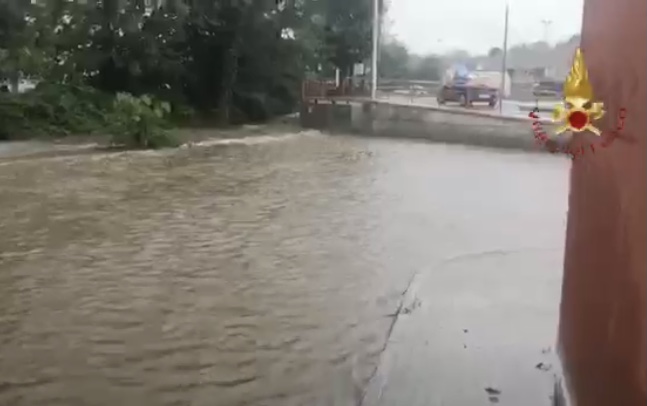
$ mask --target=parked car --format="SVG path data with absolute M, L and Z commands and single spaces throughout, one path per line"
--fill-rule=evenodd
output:
M 491 88 L 484 85 L 474 86 L 467 84 L 446 84 L 441 87 L 437 95 L 437 100 L 439 104 L 443 105 L 449 102 L 458 102 L 460 105 L 465 107 L 473 105 L 474 102 L 486 102 L 490 107 L 494 107 L 498 101 L 498 89 Z
M 465 107 L 473 105 L 474 102 L 482 102 L 486 103 L 491 107 L 496 106 L 500 98 L 499 89 L 501 82 L 501 72 L 478 71 L 463 73 L 458 75 L 449 71 L 443 85 L 439 90 L 437 96 L 438 103 L 442 105 L 448 102 L 456 102 Z M 509 80 L 508 82 L 505 91 L 509 86 Z
M 563 90 L 563 82 L 556 80 L 543 80 L 538 82 L 533 85 L 533 95 L 536 97 L 547 97 L 561 99 Z

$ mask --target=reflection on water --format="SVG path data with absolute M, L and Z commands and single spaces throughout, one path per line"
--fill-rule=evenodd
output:
M 534 184 L 563 171 L 565 165 L 551 157 L 484 151 L 419 143 L 306 134 L 170 151 L 88 155 L 0 162 L 1 213 L 0 254 L 0 405 L 353 405 L 378 362 L 393 312 L 411 275 L 449 256 L 477 250 L 519 246 L 518 228 L 491 230 L 492 219 L 479 216 L 484 211 L 512 222 L 538 204 L 544 194 L 564 185 Z M 536 244 L 550 244 L 551 235 L 533 234 Z

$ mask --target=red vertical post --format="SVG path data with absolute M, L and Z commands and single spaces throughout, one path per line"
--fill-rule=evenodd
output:
M 570 393 L 576 406 L 639 406 L 647 403 L 647 114 L 636 114 L 629 117 L 624 124 L 623 137 L 615 140 L 613 148 L 571 167 L 569 203 L 559 334 L 559 348 Z M 603 102 L 607 111 L 613 112 L 625 107 L 637 112 L 647 110 L 647 0 L 585 0 L 581 46 L 596 99 Z M 600 123 L 606 140 L 617 125 L 612 119 Z

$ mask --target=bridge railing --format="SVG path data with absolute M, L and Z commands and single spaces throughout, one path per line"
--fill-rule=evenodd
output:
M 357 78 L 347 78 L 336 85 L 335 80 L 329 79 L 310 79 L 302 81 L 302 100 L 307 101 L 341 98 L 361 98 L 370 96 L 370 81 Z M 390 94 L 435 95 L 441 83 L 437 81 L 424 81 L 400 79 L 380 79 L 378 83 L 378 97 L 383 98 Z
M 337 86 L 335 80 L 317 79 L 310 79 L 302 81 L 302 100 L 305 101 L 321 99 L 346 98 L 355 97 L 367 97 L 370 93 L 370 84 L 362 80 L 348 78 L 341 81 Z

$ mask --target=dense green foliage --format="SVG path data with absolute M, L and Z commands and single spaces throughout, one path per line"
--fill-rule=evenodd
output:
M 431 55 L 425 56 L 421 56 L 410 54 L 407 48 L 401 43 L 395 40 L 391 40 L 384 44 L 381 49 L 379 64 L 379 73 L 382 78 L 395 79 L 428 80 L 433 81 L 441 79 L 441 72 L 443 64 L 439 57 Z
M 106 113 L 112 110 L 110 97 L 90 87 L 70 84 L 54 84 L 44 83 L 39 86 L 38 90 L 17 95 L 6 93 L 0 93 L 0 139 L 22 138 L 47 135 L 60 136 L 77 133 L 91 134 L 99 129 L 104 129 L 109 120 Z
M 0 93 L 0 139 L 47 134 L 85 133 L 107 128 L 106 121 L 121 123 L 117 142 L 124 142 L 123 132 L 136 134 L 130 140 L 141 146 L 156 146 L 161 143 L 155 135 L 165 117 L 186 118 L 188 111 L 217 118 L 224 123 L 264 120 L 275 115 L 291 112 L 298 101 L 301 82 L 305 75 L 331 71 L 335 66 L 345 71 L 370 55 L 371 0 L 164 0 L 0 0 L 0 77 L 15 91 L 19 78 L 31 78 L 41 83 L 35 90 L 24 94 Z M 158 115 L 162 100 L 170 106 L 169 114 Z
M 119 93 L 115 99 L 111 116 L 112 120 L 109 124 L 115 137 L 113 139 L 114 144 L 130 147 L 156 148 L 177 146 L 176 141 L 164 131 L 165 116 L 170 113 L 170 103 L 155 100 L 148 96 L 135 97 L 127 93 Z

